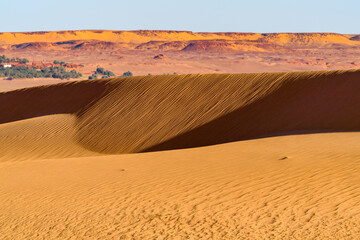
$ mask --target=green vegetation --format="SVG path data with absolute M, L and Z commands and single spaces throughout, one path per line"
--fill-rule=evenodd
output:
M 129 71 L 125 72 L 124 72 L 122 76 L 122 77 L 133 76 L 133 73 Z
M 108 78 L 117 76 L 111 71 L 107 70 L 106 70 L 103 68 L 97 68 L 95 72 L 95 73 L 90 76 L 89 75 L 89 79 L 97 79 L 100 77 L 97 75 L 102 75 L 101 79 L 102 78 Z
M 19 66 L 18 67 L 14 67 L 6 68 L 0 67 L 0 77 L 17 78 L 58 78 L 63 79 L 78 78 L 82 77 L 82 73 L 75 71 L 77 70 L 72 70 L 68 72 L 64 67 L 57 67 L 43 68 L 39 69 L 35 67 Z
M 29 62 L 29 60 L 25 58 L 22 59 L 17 57 L 15 58 L 8 58 L 4 55 L 0 56 L 0 63 L 13 63 L 17 62 L 18 63 L 22 63 L 24 64 Z
M 112 72 L 103 68 L 97 68 L 94 74 L 90 75 L 88 79 L 99 79 L 99 76 L 101 76 L 101 78 L 106 78 L 115 77 L 116 75 Z M 133 73 L 129 71 L 125 72 L 119 77 L 124 77 L 133 76 Z
M 88 79 L 98 79 L 98 75 L 96 74 L 92 74 L 91 77 L 90 75 Z
M 95 74 L 103 74 L 105 71 L 105 69 L 103 68 L 97 68 L 95 72 Z
M 47 65 L 43 64 L 39 66 L 22 66 L 18 64 L 12 64 L 18 66 L 6 67 L 0 66 L 0 77 L 5 77 L 9 80 L 16 78 L 58 78 L 63 79 L 78 78 L 83 77 L 81 73 L 75 70 L 67 71 L 64 66 L 67 63 L 56 60 L 52 63 L 60 65 L 55 67 L 43 67 Z M 17 63 L 24 64 L 29 63 L 29 60 L 25 58 L 9 58 L 4 55 L 0 56 L 0 63 Z
M 112 72 L 108 70 L 106 70 L 103 68 L 97 68 L 95 72 L 95 74 L 99 74 L 104 76 L 107 77 L 115 77 L 116 75 Z
M 55 64 L 62 65 L 67 64 L 65 62 L 61 61 L 54 60 L 53 64 L 54 63 Z

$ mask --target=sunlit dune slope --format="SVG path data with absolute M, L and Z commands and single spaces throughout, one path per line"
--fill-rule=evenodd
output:
M 24 160 L 37 159 L 60 158 L 94 156 L 99 154 L 86 150 L 77 143 L 75 137 L 75 116 L 67 114 L 57 114 L 55 115 L 51 115 L 27 119 L 8 123 L 0 124 L 0 162 L 11 160 Z
M 344 71 L 301 72 L 285 73 L 180 75 L 146 76 L 89 81 L 75 82 L 24 89 L 0 94 L 0 111 L 7 114 L 0 115 L 0 122 L 5 123 L 53 114 L 71 114 L 75 116 L 74 125 L 74 141 L 85 149 L 101 153 L 128 153 L 196 147 L 229 142 L 265 136 L 298 132 L 352 131 L 360 129 L 360 70 Z

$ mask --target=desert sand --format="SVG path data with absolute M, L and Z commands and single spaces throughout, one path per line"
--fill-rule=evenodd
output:
M 76 81 L 15 90 L 0 93 L 0 168 L 0 231 L 3 239 L 358 239 L 360 235 L 360 133 L 360 105 L 360 70 L 339 70 L 329 71 L 235 74 L 196 74 L 124 77 L 112 79 Z

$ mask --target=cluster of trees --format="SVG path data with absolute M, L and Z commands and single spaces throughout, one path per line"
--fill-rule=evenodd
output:
M 133 76 L 132 72 L 128 71 L 123 73 L 122 77 Z
M 87 78 L 89 79 L 99 79 L 99 76 L 96 74 L 92 74 L 92 75 Z
M 8 77 L 9 79 L 16 78 L 58 78 L 63 79 L 78 78 L 82 77 L 82 73 L 75 71 L 77 70 L 72 70 L 68 72 L 64 67 L 55 67 L 43 68 L 39 69 L 35 67 L 30 68 L 26 66 L 17 66 L 19 67 L 4 68 L 0 67 L 0 77 Z
M 28 63 L 29 61 L 28 59 L 24 58 L 22 59 L 17 57 L 15 58 L 8 58 L 4 55 L 3 55 L 1 56 L 0 57 L 0 63 L 16 63 L 14 62 L 23 63 Z
M 111 71 L 107 70 L 106 70 L 103 68 L 97 68 L 95 72 L 95 73 L 90 76 L 89 75 L 89 79 L 98 79 L 100 74 L 102 77 L 100 78 L 108 78 L 117 76 Z

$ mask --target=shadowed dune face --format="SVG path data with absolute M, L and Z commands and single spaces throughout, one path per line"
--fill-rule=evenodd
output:
M 146 151 L 155 151 L 168 149 L 197 147 L 261 137 L 267 135 L 280 135 L 297 131 L 311 133 L 316 132 L 339 131 L 352 131 L 360 129 L 360 104 L 358 94 L 360 90 L 360 78 L 350 73 L 342 74 L 332 73 L 334 74 L 321 73 L 317 74 L 304 74 L 296 76 L 291 74 L 284 78 L 281 86 L 249 104 L 221 116 L 207 123 L 145 150 Z
M 213 75 L 194 75 L 139 77 L 124 82 L 119 88 L 115 89 L 79 116 L 78 127 L 78 139 L 83 145 L 100 152 L 117 153 L 139 152 L 201 126 L 235 110 L 240 107 L 253 101 L 269 92 L 279 84 L 276 80 L 283 74 L 234 74 L 217 74 Z M 107 136 L 106 139 L 100 136 Z
M 110 93 L 95 104 L 79 117 L 78 126 L 78 139 L 83 145 L 100 152 L 121 153 L 176 149 L 203 146 L 241 140 L 286 131 L 302 130 L 313 131 L 330 131 L 356 130 L 360 128 L 360 116 L 358 96 L 360 89 L 359 72 L 354 71 L 346 72 L 328 72 L 253 74 L 188 75 L 169 77 L 161 76 L 131 79 Z
M 304 130 L 308 132 L 360 130 L 360 70 L 346 71 L 301 72 L 285 73 L 237 74 L 222 74 L 155 76 L 123 78 L 108 80 L 86 81 L 32 88 L 0 94 L 0 111 L 8 114 L 0 116 L 1 123 L 58 113 L 70 113 L 76 116 L 74 133 L 77 143 L 89 150 L 105 153 L 127 153 L 164 150 L 204 146 L 277 134 L 282 132 Z

